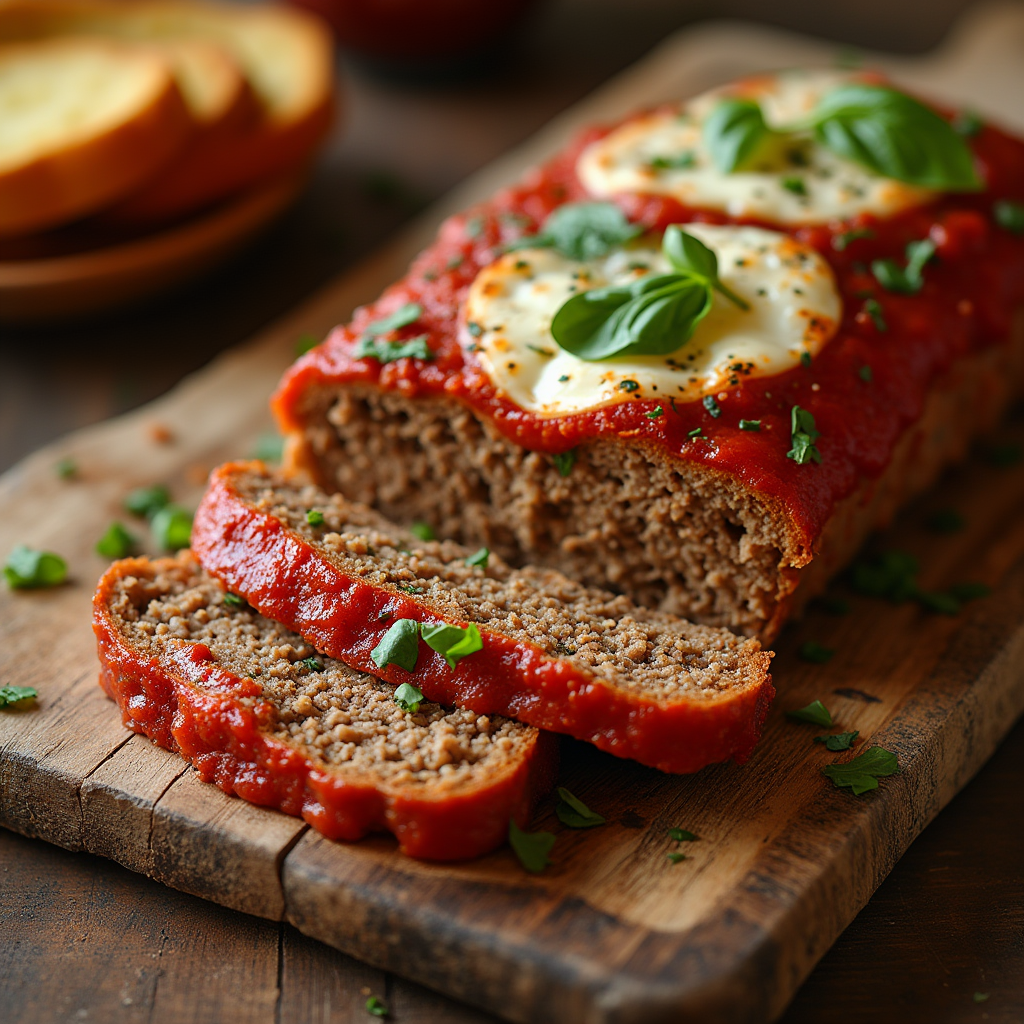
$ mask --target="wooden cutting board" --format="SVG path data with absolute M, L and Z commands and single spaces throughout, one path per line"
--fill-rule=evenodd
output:
M 99 688 L 88 613 L 92 587 L 104 564 L 92 548 L 132 487 L 163 481 L 181 502 L 196 502 L 207 470 L 224 458 L 249 454 L 269 424 L 265 401 L 301 334 L 323 332 L 399 274 L 444 214 L 486 195 L 556 149 L 575 127 L 666 98 L 687 95 L 753 70 L 834 59 L 826 44 L 760 28 L 717 23 L 681 33 L 515 152 L 475 177 L 381 254 L 326 288 L 299 311 L 137 413 L 85 430 L 33 455 L 0 479 L 0 556 L 18 542 L 61 552 L 71 565 L 71 582 L 50 592 L 0 592 L 0 684 L 35 686 L 41 695 L 33 706 L 0 712 L 0 822 L 27 835 L 104 855 L 180 889 L 264 917 L 289 920 L 304 932 L 365 960 L 520 1022 L 738 1021 L 772 1019 L 918 833 L 990 755 L 1024 705 L 1024 465 L 998 467 L 980 454 L 902 516 L 883 542 L 918 555 L 925 587 L 983 581 L 994 591 L 953 618 L 853 596 L 844 617 L 815 610 L 781 638 L 774 673 L 780 693 L 761 744 L 748 766 L 714 766 L 691 777 L 669 777 L 566 741 L 561 782 L 609 820 L 587 833 L 564 830 L 545 801 L 532 826 L 557 832 L 552 866 L 541 876 L 527 875 L 506 849 L 469 864 L 443 867 L 406 860 L 384 836 L 349 845 L 326 841 L 300 821 L 229 798 L 198 779 L 178 758 L 127 732 Z M 959 102 L 1024 131 L 1024 6 L 976 10 L 944 50 L 921 60 L 876 58 L 905 84 Z M 837 724 L 897 753 L 902 771 L 859 799 L 833 787 L 819 769 L 847 757 L 812 741 L 821 729 L 788 721 L 782 712 L 818 698 L 831 707 Z M 923 526 L 932 511 L 954 507 L 968 525 L 959 533 L 937 536 Z M 804 663 L 795 652 L 809 638 L 837 650 L 827 666 Z M 53 467 L 67 455 L 80 467 L 75 479 L 59 480 Z M 677 848 L 667 829 L 690 829 L 701 838 Z M 1000 441 L 1024 441 L 1024 423 L 1008 423 Z

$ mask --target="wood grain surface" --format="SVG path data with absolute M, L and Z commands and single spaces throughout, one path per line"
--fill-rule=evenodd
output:
M 583 834 L 560 829 L 547 803 L 535 824 L 559 832 L 553 867 L 538 879 L 524 874 L 506 850 L 469 865 L 443 868 L 404 860 L 386 838 L 348 846 L 326 842 L 295 820 L 230 800 L 141 739 L 128 737 L 96 687 L 87 598 L 103 563 L 91 550 L 130 486 L 168 481 L 180 501 L 195 501 L 204 471 L 224 457 L 247 454 L 266 423 L 264 400 L 302 331 L 320 332 L 391 278 L 437 223 L 435 211 L 395 247 L 152 408 L 76 436 L 31 458 L 0 481 L 0 551 L 20 542 L 61 550 L 72 564 L 72 583 L 54 592 L 0 597 L 0 679 L 40 688 L 38 706 L 0 715 L 0 820 L 15 830 L 73 849 L 99 852 L 186 891 L 274 920 L 286 919 L 308 934 L 514 1020 L 706 1020 L 773 1017 L 919 831 L 981 765 L 1024 705 L 1020 671 L 1024 658 L 1024 473 L 974 462 L 905 516 L 889 542 L 922 557 L 925 586 L 984 581 L 996 591 L 953 620 L 855 598 L 851 615 L 835 620 L 816 610 L 782 640 L 776 672 L 781 696 L 760 749 L 747 767 L 721 766 L 678 780 L 567 743 L 563 783 L 610 819 L 604 828 Z M 558 144 L 569 126 L 675 93 L 685 93 L 758 66 L 813 59 L 814 45 L 762 32 L 714 30 L 682 37 L 450 200 L 446 210 L 486 193 Z M 818 697 L 830 704 L 840 725 L 898 752 L 902 770 L 877 793 L 858 800 L 832 788 L 817 770 L 834 758 L 811 741 L 817 730 L 784 721 L 782 711 Z M 980 109 L 1011 117 L 1004 63 L 992 57 L 1021 34 L 1018 20 L 991 19 L 931 64 L 902 66 L 907 81 L 955 80 L 962 62 L 975 65 L 962 93 Z M 956 537 L 930 537 L 920 526 L 929 509 L 956 506 L 970 525 Z M 680 864 L 669 864 L 668 827 L 689 827 L 701 835 Z M 795 652 L 810 637 L 839 651 L 827 668 L 800 663 Z M 55 459 L 69 453 L 81 468 L 77 480 L 61 481 L 52 472 Z M 248 986 L 255 1020 L 266 1008 L 263 978 Z M 987 105 L 977 82 L 994 89 Z

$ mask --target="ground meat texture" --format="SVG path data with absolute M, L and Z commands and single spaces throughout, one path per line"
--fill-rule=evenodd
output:
M 234 753 L 227 789 L 302 815 L 329 834 L 348 839 L 385 826 L 403 838 L 403 823 L 390 812 L 394 803 L 419 809 L 405 825 L 405 844 L 414 855 L 440 859 L 474 855 L 501 842 L 510 817 L 524 818 L 543 778 L 550 782 L 554 753 L 553 738 L 542 737 L 536 729 L 504 718 L 448 709 L 426 700 L 411 714 L 394 703 L 395 686 L 319 654 L 304 639 L 231 596 L 186 553 L 175 559 L 117 562 L 102 580 L 97 595 L 95 620 L 106 689 L 122 706 L 127 724 L 186 754 L 208 778 L 223 783 L 225 750 Z M 464 844 L 450 833 L 440 842 L 430 838 L 435 826 L 423 814 L 469 811 L 486 804 Z M 242 713 L 243 727 L 233 721 L 223 749 L 209 749 L 197 736 L 216 735 L 229 717 Z M 245 792 L 246 769 L 266 776 L 251 794 Z M 332 820 L 322 812 L 332 796 L 341 809 Z M 275 768 L 282 749 L 288 751 L 288 768 Z M 330 783 L 309 789 L 309 774 Z

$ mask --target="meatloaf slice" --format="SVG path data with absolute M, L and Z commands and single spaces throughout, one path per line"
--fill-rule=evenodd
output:
M 405 854 L 432 860 L 474 858 L 502 843 L 511 818 L 524 825 L 536 797 L 553 781 L 557 755 L 556 738 L 527 725 L 425 702 L 406 712 L 396 703 L 394 686 L 317 654 L 302 638 L 256 612 L 205 573 L 187 551 L 175 559 L 130 559 L 114 563 L 100 581 L 94 600 L 94 628 L 98 642 L 102 687 L 119 705 L 126 726 L 183 755 L 204 779 L 249 801 L 297 815 L 330 838 L 354 840 L 378 829 L 393 832 Z
M 391 683 L 414 682 L 430 699 L 487 714 L 506 714 L 542 728 L 573 735 L 614 754 L 672 772 L 688 772 L 731 757 L 742 763 L 755 745 L 774 693 L 769 672 L 771 655 L 758 642 L 636 606 L 628 598 L 584 587 L 553 570 L 509 567 L 496 556 L 471 552 L 453 542 L 420 541 L 368 508 L 267 471 L 261 463 L 230 463 L 215 471 L 195 519 L 192 546 L 206 569 L 262 612 L 302 634 L 315 647 L 364 671 L 378 672 Z M 479 645 L 467 640 L 461 660 L 444 656 L 444 644 L 429 640 L 429 628 L 442 623 L 458 627 L 450 637 L 479 635 Z M 383 653 L 405 630 L 408 645 L 403 667 Z

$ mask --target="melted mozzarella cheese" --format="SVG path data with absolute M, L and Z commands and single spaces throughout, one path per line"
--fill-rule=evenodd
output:
M 480 271 L 472 285 L 466 303 L 463 344 L 474 352 L 494 384 L 523 409 L 549 416 L 578 412 L 613 403 L 638 399 L 690 401 L 734 387 L 747 377 L 777 374 L 796 365 L 805 353 L 812 355 L 835 333 L 841 315 L 841 302 L 829 264 L 816 252 L 784 234 L 760 228 L 690 224 L 685 229 L 717 253 L 721 281 L 750 304 L 746 311 L 716 292 L 712 309 L 687 342 L 669 356 L 622 356 L 594 362 L 585 361 L 559 347 L 549 331 L 553 317 L 564 302 L 581 291 L 629 282 L 646 273 L 672 273 L 666 257 L 648 241 L 622 248 L 599 260 L 576 262 L 549 248 L 510 252 Z
M 885 216 L 929 200 L 934 193 L 878 175 L 835 154 L 806 136 L 786 147 L 773 160 L 749 170 L 725 174 L 718 172 L 702 139 L 704 119 L 725 96 L 740 96 L 758 101 L 770 127 L 791 126 L 807 116 L 826 92 L 853 79 L 851 75 L 825 71 L 792 71 L 759 77 L 701 95 L 679 111 L 656 111 L 627 123 L 584 150 L 577 164 L 578 177 L 593 196 L 602 197 L 625 193 L 652 193 L 672 196 L 687 206 L 718 210 L 735 217 L 748 217 L 786 225 L 846 220 L 864 212 Z

